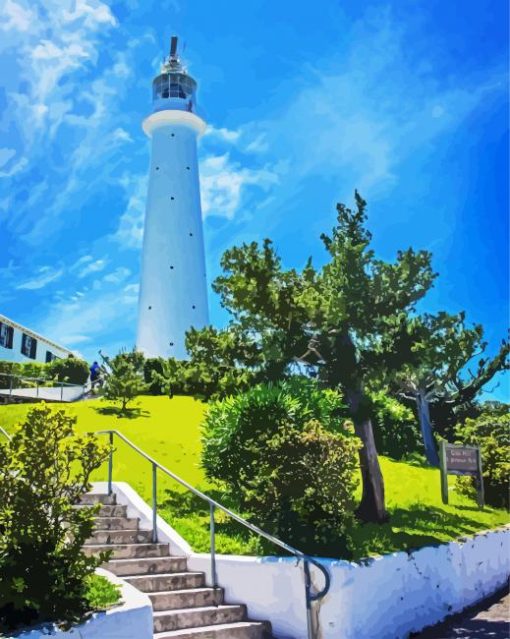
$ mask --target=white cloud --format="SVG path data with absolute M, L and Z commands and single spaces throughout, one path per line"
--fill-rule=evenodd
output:
M 125 248 L 139 248 L 142 244 L 146 196 L 147 192 L 147 175 L 141 175 L 133 176 L 125 175 L 121 178 L 120 183 L 124 189 L 127 197 L 127 204 L 125 210 L 120 216 L 118 228 L 114 235 L 114 239 Z
M 60 278 L 64 274 L 64 269 L 55 269 L 49 266 L 44 266 L 39 268 L 36 275 L 16 286 L 17 290 L 37 290 L 41 289 Z
M 0 12 L 0 16 L 3 16 L 4 20 L 0 20 L 0 29 L 4 30 L 4 31 L 17 30 L 21 32 L 28 30 L 33 23 L 35 16 L 30 10 L 16 3 L 11 0 L 7 0 L 3 6 L 3 8 Z
M 136 312 L 137 296 L 133 294 L 134 289 L 126 291 L 126 287 L 120 296 L 117 291 L 86 291 L 82 297 L 57 301 L 51 306 L 39 331 L 43 334 L 53 335 L 56 340 L 69 346 L 73 346 L 82 343 L 93 344 L 95 349 L 104 347 L 103 336 L 111 332 L 113 326 L 116 332 L 119 326 L 127 327 L 134 324 L 136 320 Z
M 9 160 L 15 156 L 17 152 L 13 149 L 9 148 L 0 148 L 0 167 L 2 167 L 9 162 Z
M 232 161 L 228 153 L 221 155 L 212 155 L 205 158 L 200 165 L 202 205 L 204 217 L 213 215 L 232 219 L 241 206 L 244 194 L 249 186 L 253 186 L 265 191 L 279 182 L 279 176 L 275 169 L 267 167 L 259 168 L 252 168 L 244 167 L 238 162 Z
M 94 261 L 88 260 L 86 264 L 80 269 L 77 276 L 81 279 L 88 275 L 102 271 L 106 267 L 107 261 L 103 259 L 98 259 Z
M 114 284 L 118 284 L 122 282 L 127 279 L 131 273 L 130 269 L 123 267 L 118 267 L 112 272 L 108 274 L 103 277 L 103 281 Z
M 242 133 L 238 130 L 231 130 L 227 128 L 223 127 L 217 128 L 212 125 L 209 125 L 206 130 L 205 136 L 211 138 L 215 138 L 222 141 L 230 143 L 236 143 L 239 139 Z

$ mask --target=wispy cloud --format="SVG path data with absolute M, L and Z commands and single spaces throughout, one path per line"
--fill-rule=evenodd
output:
M 148 179 L 146 174 L 131 176 L 126 174 L 121 178 L 120 183 L 123 188 L 127 201 L 126 207 L 120 217 L 118 227 L 113 239 L 124 248 L 131 249 L 138 249 L 142 246 L 146 195 Z
M 256 187 L 259 191 L 266 191 L 279 182 L 279 175 L 272 167 L 253 168 L 243 167 L 240 162 L 233 161 L 228 152 L 221 155 L 208 155 L 200 164 L 202 204 L 204 217 L 209 216 L 217 216 L 232 219 L 240 208 L 246 191 L 248 187 Z
M 96 260 L 88 260 L 79 270 L 77 275 L 81 279 L 91 274 L 94 274 L 101 271 L 106 267 L 107 261 L 103 259 L 98 259 Z
M 59 279 L 63 275 L 64 271 L 63 269 L 55 269 L 49 266 L 44 266 L 39 268 L 35 276 L 15 286 L 19 290 L 38 290 Z

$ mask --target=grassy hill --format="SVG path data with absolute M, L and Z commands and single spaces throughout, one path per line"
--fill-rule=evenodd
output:
M 412 463 L 396 462 L 387 458 L 380 458 L 385 482 L 387 505 L 391 515 L 391 521 L 383 525 L 358 525 L 352 530 L 355 558 L 443 542 L 508 523 L 507 511 L 487 507 L 481 512 L 474 502 L 456 493 L 454 479 L 450 477 L 450 505 L 442 505 L 440 493 L 439 470 L 423 466 L 420 460 Z M 206 481 L 200 465 L 200 425 L 206 405 L 187 397 L 172 398 L 146 396 L 140 398 L 137 416 L 118 419 L 103 401 L 95 400 L 69 405 L 65 409 L 77 417 L 77 427 L 80 432 L 113 429 L 120 431 L 143 450 L 188 482 L 229 506 L 220 491 Z M 176 482 L 160 473 L 158 480 L 158 494 L 161 505 L 160 514 L 184 536 L 197 551 L 209 551 L 208 509 L 202 502 L 181 491 Z M 118 443 L 114 459 L 114 479 L 129 482 L 149 503 L 151 499 L 151 465 L 122 443 Z M 224 519 L 219 514 L 217 548 L 221 553 L 255 553 L 259 549 L 257 540 L 236 523 Z M 0 406 L 0 425 L 8 431 L 26 415 L 29 405 Z M 106 467 L 96 473 L 94 480 L 106 480 Z

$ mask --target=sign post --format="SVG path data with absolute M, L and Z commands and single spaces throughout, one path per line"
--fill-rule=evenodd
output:
M 441 440 L 440 453 L 441 489 L 442 499 L 444 504 L 448 504 L 448 474 L 474 477 L 477 491 L 477 501 L 480 508 L 484 508 L 484 493 L 482 461 L 480 449 L 477 447 L 464 446 L 447 443 L 445 440 Z

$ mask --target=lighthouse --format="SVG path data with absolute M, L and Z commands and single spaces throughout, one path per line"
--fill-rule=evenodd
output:
M 159 74 L 153 81 L 153 111 L 143 122 L 143 129 L 151 141 L 151 156 L 145 218 L 137 332 L 137 349 L 149 357 L 166 357 L 186 358 L 185 333 L 190 327 L 201 328 L 208 324 L 207 289 L 197 153 L 197 139 L 205 131 L 206 123 L 197 113 L 196 97 L 197 83 L 186 71 L 177 53 L 177 37 L 172 36 L 169 56 L 163 63 Z

